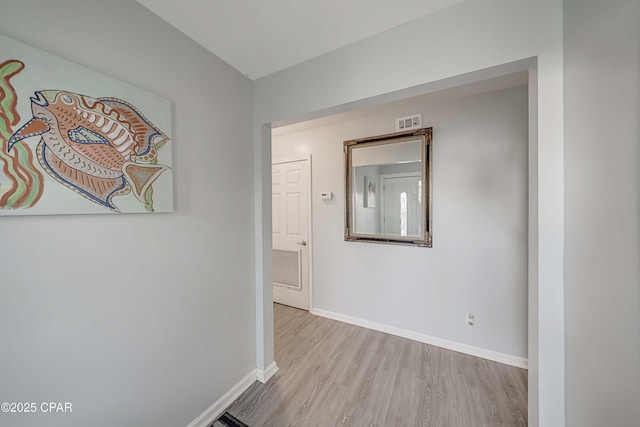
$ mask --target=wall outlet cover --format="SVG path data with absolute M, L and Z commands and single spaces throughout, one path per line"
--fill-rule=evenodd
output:
M 473 326 L 474 326 L 475 322 L 475 314 L 473 313 L 467 313 L 466 316 L 466 320 L 468 325 Z

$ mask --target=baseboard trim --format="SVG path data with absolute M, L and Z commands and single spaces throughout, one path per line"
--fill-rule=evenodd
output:
M 255 382 L 257 377 L 256 373 L 256 369 L 254 369 L 250 372 L 219 399 L 208 408 L 188 425 L 187 427 L 207 427 L 221 415 L 233 402 Z
M 265 383 L 274 375 L 279 369 L 277 366 L 275 361 L 273 361 L 265 370 L 257 369 L 257 371 L 256 376 L 257 380 L 264 384 Z
M 528 359 L 478 347 L 451 341 L 415 332 L 362 319 L 342 314 L 316 308 L 312 308 L 310 312 L 315 315 L 374 330 L 432 345 L 466 354 L 486 359 L 524 369 L 528 369 Z

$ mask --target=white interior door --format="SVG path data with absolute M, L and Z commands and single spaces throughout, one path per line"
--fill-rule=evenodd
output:
M 384 234 L 388 234 L 400 236 L 420 236 L 421 232 L 421 208 L 422 204 L 421 195 L 421 176 L 417 174 L 393 174 L 388 175 L 381 175 L 382 192 L 381 203 L 382 208 L 381 225 Z
M 309 159 L 287 162 L 275 162 L 272 166 L 272 189 L 273 271 L 274 301 L 283 304 L 307 310 L 309 309 L 309 191 Z

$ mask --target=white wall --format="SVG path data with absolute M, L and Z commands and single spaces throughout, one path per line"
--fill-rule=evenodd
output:
M 371 165 L 373 166 L 362 166 L 354 168 L 353 175 L 354 183 L 353 187 L 355 195 L 353 201 L 353 223 L 349 225 L 355 233 L 364 234 L 376 234 L 380 233 L 380 204 L 376 208 L 364 207 L 364 198 L 367 191 L 365 187 L 365 177 L 369 177 L 374 184 L 376 188 L 380 188 L 380 166 Z M 278 143 L 279 139 L 273 138 L 273 155 L 281 153 L 283 154 L 289 151 L 290 146 L 291 150 L 300 151 L 305 151 L 298 149 L 299 145 L 289 136 L 282 139 L 282 144 Z M 327 165 L 325 164 L 320 167 L 329 167 L 335 172 L 340 165 L 333 164 Z M 315 150 L 310 147 L 312 153 L 323 148 L 314 144 L 317 148 Z M 338 197 L 342 194 L 342 201 L 344 198 L 344 190 L 336 196 L 334 193 L 334 197 Z M 291 144 L 286 143 L 291 140 Z M 330 148 L 334 149 L 335 145 Z
M 605 2 L 594 0 L 565 0 L 565 61 L 566 231 L 566 270 L 567 368 L 567 425 L 573 427 L 619 426 L 632 427 L 640 424 L 640 72 L 640 3 L 636 0 L 617 0 Z
M 273 158 L 283 158 L 306 153 L 312 154 L 313 265 L 314 307 L 332 312 L 523 358 L 527 358 L 527 162 L 528 138 L 527 86 L 463 98 L 443 104 L 426 104 L 416 111 L 415 104 L 391 104 L 383 114 L 377 110 L 374 115 L 300 132 L 286 133 L 286 128 L 277 130 L 272 140 Z M 433 249 L 390 245 L 345 242 L 343 238 L 344 205 L 343 160 L 342 141 L 394 132 L 395 118 L 422 112 L 425 126 L 433 127 Z M 335 204 L 319 200 L 321 191 L 332 191 L 335 195 Z M 466 324 L 465 315 L 468 311 L 476 314 L 476 325 L 472 328 Z
M 415 140 L 397 143 L 371 146 L 364 148 L 360 147 L 352 150 L 351 159 L 351 163 L 353 167 L 364 165 L 382 165 L 391 163 L 412 162 L 420 162 L 422 153 L 422 145 L 420 140 Z
M 255 222 L 258 239 L 256 249 L 256 284 L 258 365 L 268 365 L 273 358 L 270 256 L 270 193 L 270 135 L 262 125 L 280 121 L 293 122 L 407 95 L 411 88 L 425 84 L 429 87 L 446 84 L 467 73 L 532 57 L 536 58 L 533 71 L 531 123 L 530 162 L 535 167 L 530 169 L 531 218 L 530 284 L 532 294 L 530 316 L 529 425 L 560 426 L 564 424 L 564 304 L 563 273 L 564 206 L 563 191 L 563 143 L 562 0 L 521 1 L 503 0 L 467 0 L 445 10 L 255 81 L 254 111 L 256 211 Z M 408 44 L 412 49 L 399 49 Z
M 171 101 L 173 113 L 173 150 L 176 206 L 173 214 L 24 217 L 5 217 L 0 219 L 0 324 L 3 332 L 0 347 L 0 401 L 67 401 L 73 403 L 73 413 L 45 416 L 0 414 L 0 424 L 4 426 L 185 426 L 255 367 L 255 319 L 253 265 L 252 131 L 246 124 L 252 113 L 252 82 L 133 1 L 61 0 L 56 2 L 25 0 L 2 3 L 3 34 L 164 96 Z

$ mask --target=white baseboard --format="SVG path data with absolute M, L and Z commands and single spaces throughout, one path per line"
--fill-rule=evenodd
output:
M 275 361 L 268 366 L 265 370 L 257 369 L 257 380 L 264 384 L 265 383 L 280 369 L 277 366 Z
M 502 363 L 524 369 L 528 369 L 528 359 L 469 345 L 438 338 L 415 332 L 362 319 L 320 309 L 313 308 L 309 311 L 315 315 L 386 333 L 447 349 Z
M 256 381 L 256 370 L 254 369 L 242 379 L 226 393 L 189 424 L 187 427 L 207 427 L 214 421 L 244 392 Z

